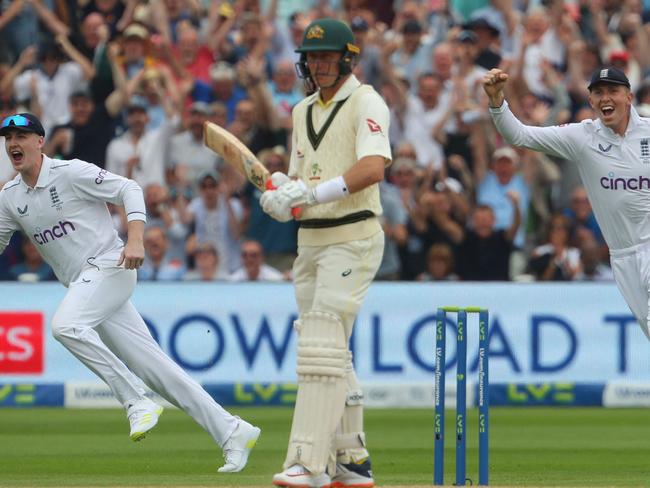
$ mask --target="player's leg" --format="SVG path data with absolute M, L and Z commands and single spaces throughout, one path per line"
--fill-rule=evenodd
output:
M 129 367 L 146 385 L 166 399 L 186 412 L 207 431 L 219 446 L 223 448 L 226 461 L 221 472 L 239 472 L 245 465 L 250 452 L 260 434 L 260 430 L 226 411 L 192 378 L 183 369 L 164 353 L 151 335 L 145 323 L 130 301 L 97 328 L 100 335 L 105 342 Z
M 109 386 L 118 400 L 126 407 L 145 398 L 139 381 L 120 359 L 104 344 L 94 328 L 123 305 L 129 298 L 135 285 L 136 279 L 136 272 L 107 270 L 93 267 L 83 271 L 78 279 L 69 286 L 68 291 L 52 319 L 52 335 L 74 355 Z
M 617 286 L 622 295 L 646 336 L 650 338 L 649 312 L 650 262 L 650 253 L 631 254 L 627 253 L 619 257 L 616 252 L 612 251 L 611 263 L 612 269 Z
M 330 324 L 322 329 L 329 337 L 329 341 L 336 340 L 334 333 L 342 325 L 344 332 L 345 355 L 344 382 L 337 378 L 334 382 L 346 392 L 342 395 L 328 392 L 321 386 L 303 386 L 308 380 L 299 378 L 299 392 L 294 414 L 289 452 L 285 464 L 285 469 L 298 461 L 312 472 L 319 473 L 328 462 L 330 474 L 334 472 L 335 465 L 333 451 L 338 443 L 344 449 L 365 450 L 361 404 L 351 405 L 351 415 L 339 437 L 334 437 L 346 407 L 346 398 L 359 398 L 360 389 L 353 372 L 349 352 L 347 348 L 354 320 L 371 282 L 379 266 L 383 249 L 383 233 L 368 239 L 314 249 L 302 250 L 296 262 L 296 295 L 301 313 L 300 326 L 301 342 L 304 334 L 309 333 L 312 322 L 304 319 L 311 318 L 311 314 L 317 313 Z M 331 423 L 323 422 L 314 423 L 307 407 L 312 401 L 326 407 Z M 312 444 L 316 439 L 322 444 L 316 449 L 312 448 L 308 451 L 312 457 L 305 461 L 304 439 L 311 437 Z M 307 280 L 300 272 L 306 267 L 312 275 Z M 327 439 L 332 439 L 326 451 L 324 445 Z M 311 308 L 310 312 L 302 313 L 307 307 Z M 304 397 L 299 393 L 305 389 Z
M 384 233 L 379 233 L 369 239 L 348 243 L 330 248 L 319 269 L 319 282 L 332 283 L 327 287 L 319 287 L 313 302 L 313 310 L 334 305 L 338 314 L 343 318 L 349 340 L 357 314 L 380 265 L 384 246 Z M 363 393 L 353 368 L 352 355 L 349 353 L 346 364 L 346 375 L 347 391 L 345 408 L 335 440 L 336 466 L 332 479 L 332 487 L 346 487 L 351 486 L 366 488 L 374 486 L 370 458 L 366 448 L 363 421 Z M 345 265 L 344 271 L 339 269 Z

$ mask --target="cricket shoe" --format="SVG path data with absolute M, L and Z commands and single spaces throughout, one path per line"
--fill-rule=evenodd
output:
M 163 407 L 146 398 L 129 405 L 127 411 L 127 416 L 130 423 L 130 437 L 132 441 L 139 441 L 143 439 L 149 431 L 155 427 L 159 418 L 163 411 Z
M 261 434 L 261 429 L 252 425 L 245 421 L 238 418 L 239 421 L 237 426 L 227 441 L 223 444 L 223 453 L 225 464 L 217 470 L 221 473 L 239 472 L 246 466 L 249 455 Z
M 331 481 L 328 475 L 324 473 L 317 475 L 312 474 L 309 470 L 298 464 L 296 464 L 282 472 L 274 475 L 273 478 L 273 485 L 282 487 L 301 488 L 330 488 Z
M 344 464 L 337 462 L 335 475 L 332 477 L 331 488 L 371 488 L 375 486 L 372 473 L 370 458 L 366 458 L 361 461 Z

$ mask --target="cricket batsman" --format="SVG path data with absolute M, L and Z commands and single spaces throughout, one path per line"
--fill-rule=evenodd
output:
M 164 408 L 147 398 L 139 384 L 138 377 L 154 391 L 186 412 L 205 429 L 223 450 L 225 462 L 218 472 L 237 472 L 245 467 L 250 452 L 260 434 L 260 429 L 226 411 L 194 380 L 166 355 L 155 341 L 130 299 L 136 284 L 136 270 L 144 260 L 143 234 L 146 215 L 142 189 L 134 182 L 78 159 L 68 160 L 51 159 L 42 153 L 45 133 L 40 121 L 32 114 L 22 113 L 6 117 L 0 125 L 0 136 L 4 136 L 7 154 L 18 175 L 0 190 L 0 252 L 4 251 L 13 233 L 20 230 L 31 240 L 68 292 L 52 318 L 52 334 L 68 350 L 107 384 L 128 413 L 131 440 L 140 441 L 156 424 Z M 114 228 L 106 202 L 124 207 L 128 222 L 128 239 L 124 245 Z
M 610 258 L 615 280 L 620 291 L 645 334 L 650 338 L 649 316 L 650 256 L 650 119 L 640 117 L 632 105 L 633 96 L 629 81 L 624 72 L 615 67 L 603 67 L 594 73 L 588 86 L 590 104 L 597 116 L 596 120 L 588 120 L 563 126 L 533 127 L 524 125 L 512 114 L 504 97 L 503 90 L 509 75 L 498 69 L 493 69 L 484 76 L 484 89 L 489 98 L 490 112 L 497 129 L 508 143 L 536 150 L 572 161 L 576 164 L 598 222 L 610 251 Z
M 388 138 L 389 112 L 384 101 L 370 85 L 361 84 L 352 73 L 359 52 L 350 29 L 344 22 L 325 17 L 309 24 L 297 52 L 301 55 L 296 69 L 313 93 L 295 106 L 293 114 L 292 150 L 288 177 L 276 172 L 271 178 L 277 189 L 266 191 L 261 198 L 263 210 L 279 221 L 286 222 L 292 218 L 291 207 L 300 207 L 302 211 L 299 221 L 298 254 L 293 267 L 299 318 L 295 323 L 298 339 L 297 361 L 298 391 L 288 449 L 282 472 L 273 477 L 273 485 L 288 487 L 312 487 L 369 488 L 374 486 L 363 426 L 363 394 L 353 368 L 349 342 L 356 315 L 381 262 L 384 244 L 384 235 L 378 218 L 382 212 L 379 197 L 379 184 L 392 157 Z

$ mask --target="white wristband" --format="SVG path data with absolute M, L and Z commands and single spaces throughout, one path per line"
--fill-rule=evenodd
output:
M 344 178 L 340 175 L 339 177 L 333 178 L 317 185 L 313 190 L 313 194 L 316 202 L 319 204 L 332 202 L 348 196 L 349 194 Z

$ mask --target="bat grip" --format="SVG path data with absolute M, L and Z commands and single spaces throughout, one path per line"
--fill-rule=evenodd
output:
M 292 216 L 296 219 L 300 217 L 302 213 L 302 209 L 299 207 L 292 207 L 291 212 Z M 270 178 L 266 181 L 265 185 L 267 190 L 275 190 L 278 188 L 273 185 L 273 184 Z

